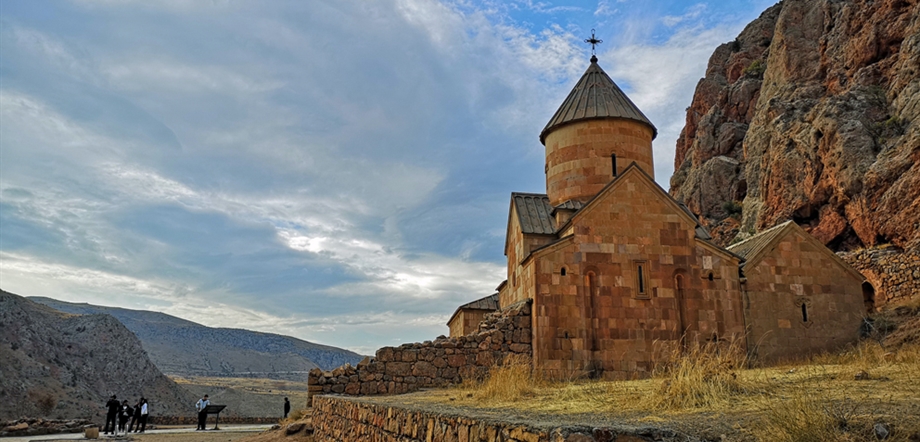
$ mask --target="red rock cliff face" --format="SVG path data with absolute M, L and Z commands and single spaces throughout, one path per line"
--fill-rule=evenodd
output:
M 890 242 L 903 247 L 920 238 L 920 0 L 786 0 L 765 11 L 732 42 L 721 45 L 711 57 L 705 77 L 699 83 L 678 143 L 670 193 L 704 218 L 719 243 L 726 244 L 791 218 L 831 247 L 839 250 Z

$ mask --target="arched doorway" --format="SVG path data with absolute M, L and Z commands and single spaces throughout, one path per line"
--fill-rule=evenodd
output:
M 867 312 L 871 313 L 875 311 L 875 292 L 874 288 L 870 282 L 866 281 L 862 285 L 862 289 L 864 304 Z

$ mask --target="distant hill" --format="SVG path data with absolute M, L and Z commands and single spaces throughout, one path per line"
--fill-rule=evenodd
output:
M 78 314 L 109 314 L 116 318 L 137 336 L 153 362 L 163 372 L 169 375 L 186 376 L 228 376 L 299 380 L 312 368 L 332 369 L 347 363 L 356 364 L 364 357 L 353 352 L 335 347 L 316 344 L 287 336 L 239 329 L 207 327 L 196 323 L 158 312 L 99 306 L 82 303 L 71 303 L 43 297 L 30 297 L 29 299 L 67 313 Z
M 147 356 L 136 336 L 112 316 L 101 314 L 77 316 L 61 312 L 11 293 L 0 291 L 0 395 L 0 421 L 29 417 L 55 418 L 59 419 L 88 418 L 101 423 L 104 419 L 104 404 L 111 394 L 117 394 L 119 399 L 128 399 L 131 404 L 141 395 L 149 399 L 152 415 L 187 415 L 195 400 L 194 396 L 163 375 Z

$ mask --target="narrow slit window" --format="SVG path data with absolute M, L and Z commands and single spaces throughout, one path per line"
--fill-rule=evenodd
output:
M 714 280 L 714 276 L 712 272 L 711 271 L 708 275 L 708 279 L 709 281 L 713 281 Z
M 618 175 L 617 170 L 617 159 L 616 154 L 611 154 L 612 174 L 613 177 L 616 177 Z
M 643 265 L 639 264 L 637 267 L 638 284 L 639 294 L 645 294 L 645 283 L 644 278 Z
M 807 323 L 808 321 L 808 317 L 807 306 L 804 302 L 801 307 L 802 315 L 803 322 Z
M 561 276 L 566 276 L 566 268 L 564 267 L 562 267 L 560 272 Z

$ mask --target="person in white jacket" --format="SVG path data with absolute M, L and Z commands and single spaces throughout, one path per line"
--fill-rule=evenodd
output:
M 135 412 L 140 415 L 138 427 L 140 433 L 144 433 L 145 431 L 148 415 L 149 410 L 148 403 L 146 399 L 142 397 L 140 401 L 141 403 L 140 409 Z M 138 429 L 135 429 L 135 432 L 138 432 Z
M 198 426 L 195 431 L 206 430 L 205 426 L 206 426 L 207 413 L 204 411 L 209 404 L 209 397 L 206 393 L 196 404 L 196 409 L 198 413 Z

